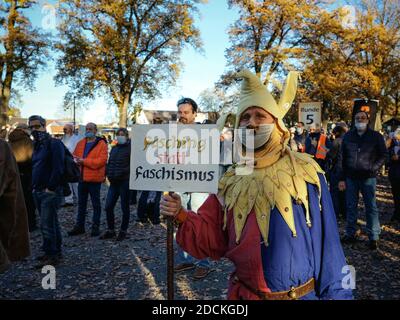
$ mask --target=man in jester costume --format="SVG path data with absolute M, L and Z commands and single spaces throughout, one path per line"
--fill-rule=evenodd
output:
M 198 259 L 209 257 L 216 260 L 224 257 L 231 260 L 236 268 L 229 281 L 228 299 L 285 300 L 301 299 L 305 300 L 326 299 L 352 299 L 352 291 L 346 277 L 351 277 L 340 242 L 336 220 L 331 198 L 323 172 L 316 162 L 308 154 L 293 152 L 286 146 L 290 135 L 282 120 L 294 100 L 297 88 L 298 73 L 290 72 L 278 104 L 259 78 L 248 70 L 243 70 L 236 76 L 243 79 L 240 100 L 237 111 L 235 128 L 246 129 L 254 129 L 253 166 L 249 174 L 238 173 L 241 165 L 232 166 L 220 179 L 218 195 L 210 195 L 196 213 L 182 209 L 178 194 L 165 195 L 160 204 L 161 213 L 167 216 L 173 216 L 179 225 L 176 238 L 182 248 Z

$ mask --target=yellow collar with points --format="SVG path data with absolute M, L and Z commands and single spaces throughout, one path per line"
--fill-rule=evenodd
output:
M 258 225 L 265 244 L 268 245 L 268 239 L 270 216 L 272 209 L 277 208 L 288 226 L 292 232 L 293 236 L 297 236 L 293 213 L 292 203 L 293 199 L 299 204 L 303 203 L 306 213 L 306 221 L 308 226 L 311 227 L 311 221 L 309 211 L 307 185 L 308 182 L 317 186 L 321 195 L 318 173 L 323 173 L 323 171 L 310 155 L 287 150 L 285 154 L 276 162 L 269 167 L 258 169 L 254 169 L 252 173 L 247 175 L 236 175 L 236 168 L 231 167 L 220 180 L 218 197 L 223 199 L 225 208 L 224 223 L 226 229 L 227 211 L 233 209 L 233 213 L 236 236 L 236 242 L 239 243 L 240 237 L 248 216 L 254 207 Z

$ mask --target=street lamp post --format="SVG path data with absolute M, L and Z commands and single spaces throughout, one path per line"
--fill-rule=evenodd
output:
M 74 95 L 73 113 L 73 121 L 74 131 L 75 129 L 76 123 L 76 119 L 75 115 L 76 107 L 75 101 L 76 99 Z

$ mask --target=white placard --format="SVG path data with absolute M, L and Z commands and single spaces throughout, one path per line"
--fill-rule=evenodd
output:
M 321 126 L 322 103 L 323 102 L 309 102 L 307 103 L 300 103 L 299 106 L 299 122 L 303 122 L 305 124 L 305 128 L 308 130 L 312 127 L 317 125 Z
M 216 125 L 188 125 L 167 124 L 163 125 L 132 125 L 132 141 L 130 189 L 135 190 L 190 192 L 217 193 L 218 189 L 220 134 Z

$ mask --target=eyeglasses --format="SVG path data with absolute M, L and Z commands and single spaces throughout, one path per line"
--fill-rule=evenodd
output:
M 361 121 L 364 120 L 368 120 L 368 118 L 366 117 L 357 117 L 354 119 L 358 121 L 361 120 Z

